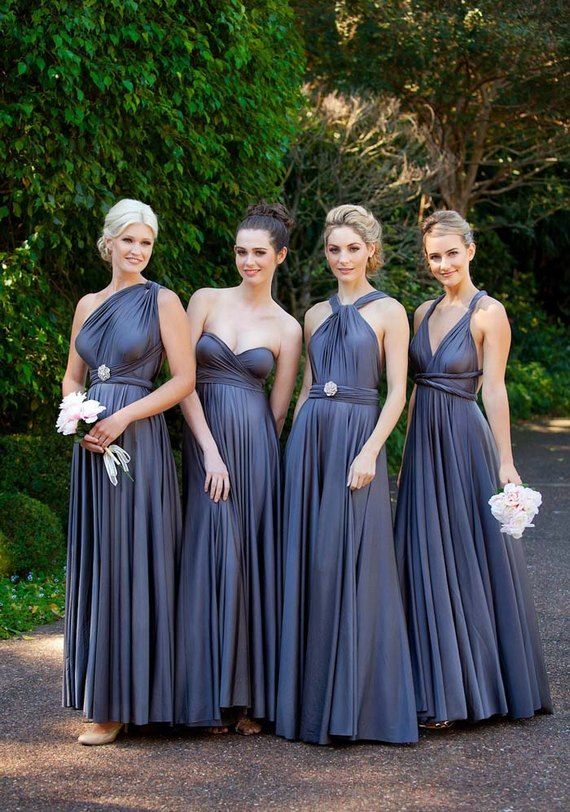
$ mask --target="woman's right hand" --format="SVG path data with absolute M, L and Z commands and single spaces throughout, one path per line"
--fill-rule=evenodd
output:
M 221 457 L 217 449 L 209 449 L 204 451 L 204 465 L 206 472 L 204 491 L 209 493 L 210 498 L 216 503 L 222 498 L 225 502 L 228 498 L 230 490 L 230 483 L 228 470 Z

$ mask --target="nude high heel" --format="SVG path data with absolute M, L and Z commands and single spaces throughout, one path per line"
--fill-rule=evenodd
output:
M 127 728 L 127 725 L 119 722 L 115 727 L 107 731 L 99 733 L 94 731 L 88 731 L 82 734 L 78 738 L 78 742 L 83 745 L 95 746 L 111 744 L 115 741 L 122 730 Z

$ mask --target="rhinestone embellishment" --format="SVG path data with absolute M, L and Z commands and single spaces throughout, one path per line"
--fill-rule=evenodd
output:
M 97 372 L 98 376 L 101 381 L 105 381 L 109 379 L 111 375 L 111 371 L 106 365 L 102 364 L 98 368 Z
M 329 381 L 324 385 L 323 390 L 327 397 L 331 397 L 336 395 L 338 391 L 337 384 L 333 381 Z

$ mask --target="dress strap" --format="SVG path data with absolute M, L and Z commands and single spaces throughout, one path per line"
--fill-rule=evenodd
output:
M 329 297 L 329 303 L 331 307 L 333 313 L 335 313 L 339 311 L 341 306 L 338 296 L 336 293 Z
M 388 294 L 378 290 L 374 290 L 369 292 L 356 300 L 353 304 L 357 309 L 373 301 L 383 298 L 388 298 Z
M 480 290 L 473 296 L 469 304 L 468 311 L 471 315 L 476 308 L 477 304 L 483 296 L 487 296 L 487 292 L 484 290 Z

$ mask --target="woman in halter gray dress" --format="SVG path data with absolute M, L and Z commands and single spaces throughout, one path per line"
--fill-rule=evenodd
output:
M 415 742 L 418 736 L 409 651 L 393 546 L 392 522 L 384 445 L 405 404 L 408 334 L 407 318 L 401 305 L 371 286 L 365 274 L 380 266 L 381 228 L 371 213 L 359 206 L 344 205 L 330 211 L 325 224 L 325 254 L 338 283 L 338 292 L 327 302 L 319 303 L 306 313 L 305 332 L 308 356 L 302 389 L 286 451 L 284 511 L 284 600 L 276 730 L 283 737 L 321 744 L 362 739 L 399 743 Z M 378 385 L 385 364 L 389 393 L 380 413 L 378 401 Z
M 476 250 L 470 226 L 454 211 L 438 211 L 423 223 L 424 248 L 431 272 L 445 290 L 437 300 L 424 303 L 415 314 L 415 334 L 409 351 L 416 384 L 410 405 L 408 432 L 400 483 L 395 530 L 397 555 L 407 615 L 418 716 L 424 727 L 447 727 L 455 720 L 478 721 L 497 714 L 528 718 L 538 711 L 551 712 L 551 702 L 522 543 L 499 533 L 499 524 L 491 514 L 488 501 L 501 484 L 522 482 L 512 458 L 508 405 L 504 377 L 510 342 L 509 323 L 501 304 L 473 286 L 468 266 Z M 480 379 L 488 424 L 475 402 Z
M 88 397 L 100 401 L 107 409 L 74 451 L 71 476 L 65 641 L 64 706 L 78 708 L 95 723 L 78 739 L 83 745 L 111 744 L 125 723 L 172 722 L 174 669 L 174 559 L 180 531 L 180 508 L 175 469 L 163 412 L 180 401 L 193 388 L 194 374 L 187 321 L 177 295 L 141 276 L 151 257 L 158 226 L 153 210 L 139 201 L 121 200 L 108 212 L 99 246 L 103 258 L 112 265 L 112 280 L 105 289 L 80 299 L 73 322 L 68 363 L 62 387 L 64 396 L 84 388 L 87 373 L 90 378 Z M 102 456 L 104 449 L 116 439 L 131 457 L 130 467 L 134 482 L 121 473 L 115 487 L 108 478 Z M 166 353 L 172 377 L 153 392 L 154 384 Z
M 188 315 L 197 361 L 197 390 L 182 404 L 186 422 L 183 451 L 184 475 L 184 531 L 178 574 L 176 701 L 176 721 L 185 725 L 210 727 L 211 732 L 226 732 L 231 721 L 239 733 L 247 735 L 261 731 L 261 720 L 275 720 L 275 693 L 281 605 L 281 553 L 280 472 L 278 435 L 282 429 L 295 381 L 301 347 L 301 326 L 271 298 L 271 285 L 277 267 L 286 257 L 291 219 L 281 205 L 260 204 L 249 208 L 236 234 L 235 261 L 242 282 L 235 288 L 198 290 L 189 301 Z M 264 389 L 265 380 L 275 365 L 275 376 L 268 401 Z

